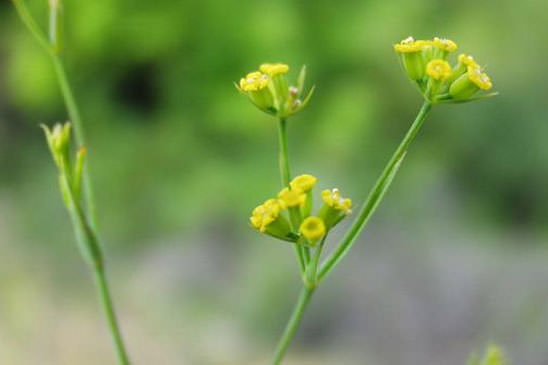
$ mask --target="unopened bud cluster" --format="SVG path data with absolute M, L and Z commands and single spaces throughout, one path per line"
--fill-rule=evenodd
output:
M 52 155 L 53 159 L 59 170 L 61 186 L 65 202 L 69 199 L 79 203 L 82 183 L 82 176 L 86 151 L 84 147 L 79 148 L 74 158 L 71 158 L 71 124 L 68 122 L 63 125 L 59 123 L 55 124 L 51 129 L 44 125 L 42 127 L 45 133 L 47 142 Z M 65 190 L 70 188 L 70 191 Z
M 314 88 L 312 88 L 305 94 L 304 86 L 306 77 L 306 66 L 302 67 L 295 84 L 291 85 L 289 84 L 286 76 L 289 71 L 289 65 L 279 63 L 273 64 L 265 63 L 260 66 L 258 71 L 250 72 L 236 84 L 237 89 L 243 94 L 247 95 L 253 104 L 266 113 L 282 118 L 286 118 L 302 110 L 308 103 L 313 93 Z
M 305 174 L 296 177 L 290 182 L 290 186 L 281 190 L 276 197 L 269 199 L 254 209 L 250 218 L 251 225 L 260 232 L 285 241 L 296 242 L 313 246 L 326 235 L 329 230 L 351 213 L 352 203 L 350 199 L 342 197 L 338 189 L 326 190 L 322 191 L 321 195 L 323 203 L 316 215 L 312 215 L 312 193 L 318 179 L 311 175 Z
M 457 65 L 453 66 L 448 62 L 449 55 L 457 50 L 457 44 L 449 39 L 443 39 L 436 37 L 431 40 L 416 40 L 411 36 L 394 45 L 395 51 L 400 54 L 403 66 L 408 76 L 418 87 L 425 98 L 432 102 L 465 102 L 496 95 L 496 93 L 486 94 L 480 94 L 491 89 L 492 83 L 490 78 L 472 56 L 465 54 L 459 54 Z

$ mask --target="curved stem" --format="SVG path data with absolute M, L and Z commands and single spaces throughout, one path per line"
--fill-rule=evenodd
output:
M 86 146 L 86 140 L 83 125 L 78 107 L 75 100 L 74 95 L 70 86 L 63 63 L 58 53 L 54 52 L 50 52 L 52 60 L 58 81 L 70 119 L 74 128 L 77 143 L 79 147 Z M 83 181 L 86 206 L 90 220 L 90 224 L 95 230 L 97 229 L 96 212 L 94 201 L 93 190 L 88 168 L 89 162 L 84 167 L 82 177 Z
M 73 223 L 78 243 L 84 259 L 90 264 L 94 275 L 102 305 L 117 354 L 119 365 L 129 365 L 129 360 L 124 345 L 114 310 L 105 273 L 100 246 L 97 241 L 96 233 L 96 215 L 91 182 L 87 166 L 84 166 L 82 177 L 84 185 L 85 201 L 87 212 L 84 213 L 71 191 L 70 185 L 67 180 L 66 175 L 62 175 L 60 180 L 62 193 Z M 77 144 L 81 147 L 86 145 L 82 120 L 59 53 L 59 36 L 57 27 L 60 20 L 57 18 L 59 9 L 50 9 L 56 13 L 49 20 L 56 29 L 52 36 L 51 42 L 35 21 L 23 0 L 12 0 L 19 16 L 25 25 L 51 58 L 66 107 L 74 129 Z
M 291 316 L 279 341 L 277 346 L 272 364 L 275 365 L 280 364 L 291 341 L 294 336 L 297 329 L 300 323 L 305 310 L 309 302 L 314 291 L 314 288 L 310 288 L 303 286 L 296 305 Z
M 121 365 L 129 365 L 129 359 L 125 348 L 120 330 L 115 313 L 112 300 L 109 289 L 104 268 L 102 267 L 96 267 L 94 270 L 94 275 L 102 306 L 105 314 L 112 338 L 118 357 L 118 363 Z
M 432 103 L 425 100 L 416 118 L 405 136 L 387 164 L 375 184 L 361 208 L 358 216 L 335 251 L 326 259 L 320 270 L 318 279 L 321 280 L 337 265 L 348 252 L 374 212 L 390 185 L 407 151 L 410 144 L 414 139 L 423 124 L 426 117 L 431 108 Z
M 282 186 L 289 188 L 289 184 L 291 179 L 290 167 L 289 162 L 287 144 L 287 134 L 286 132 L 287 120 L 280 117 L 278 125 L 278 132 L 279 154 L 279 166 Z M 298 243 L 294 243 L 294 247 L 301 271 L 301 273 L 304 273 L 306 266 L 306 262 L 304 248 L 300 247 Z M 290 225 L 293 232 L 295 232 L 298 227 L 294 227 L 292 222 L 290 220 Z

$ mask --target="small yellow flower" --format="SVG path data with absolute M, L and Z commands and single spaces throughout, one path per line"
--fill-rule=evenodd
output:
M 282 209 L 282 205 L 280 204 L 279 200 L 275 199 L 269 199 L 262 204 L 258 206 L 254 209 L 250 218 L 250 221 L 253 227 L 263 233 L 266 231 L 267 227 L 277 219 Z
M 468 76 L 470 80 L 471 81 L 479 88 L 482 90 L 489 90 L 492 88 L 492 84 L 491 80 L 487 74 L 481 71 L 481 68 L 472 66 L 468 66 Z
M 431 41 L 420 40 L 416 40 L 412 37 L 409 37 L 394 45 L 395 51 L 402 53 L 410 53 L 419 52 L 427 48 L 432 45 Z
M 457 44 L 451 40 L 442 38 L 435 37 L 432 41 L 432 44 L 442 50 L 442 51 L 451 52 L 455 51 L 457 48 Z
M 440 59 L 434 59 L 427 64 L 426 71 L 427 75 L 436 80 L 445 80 L 450 76 L 452 72 L 451 67 L 447 61 Z
M 458 62 L 466 66 L 479 67 L 479 66 L 471 55 L 461 54 L 458 57 Z
M 267 87 L 268 83 L 268 75 L 264 74 L 260 72 L 256 71 L 257 72 L 252 72 L 246 75 L 246 77 L 241 79 L 239 84 L 240 88 L 244 91 L 258 91 L 263 89 Z
M 334 189 L 330 190 L 326 190 L 322 191 L 321 195 L 324 202 L 330 207 L 341 212 L 346 215 L 350 214 L 351 212 L 352 203 L 351 199 L 347 198 L 342 198 L 338 189 Z
M 286 207 L 291 207 L 304 206 L 306 199 L 306 194 L 299 190 L 295 189 L 284 188 L 279 192 L 278 197 L 281 201 L 281 205 L 285 208 Z
M 289 66 L 285 64 L 279 63 L 272 64 L 266 63 L 265 63 L 260 66 L 259 70 L 263 73 L 268 75 L 272 77 L 281 74 L 286 74 L 289 70 Z
M 315 185 L 317 181 L 317 178 L 311 175 L 307 174 L 303 174 L 296 177 L 290 182 L 290 186 L 292 190 L 295 190 L 300 191 L 306 193 L 310 191 Z
M 302 235 L 310 241 L 315 241 L 323 237 L 326 232 L 326 228 L 323 220 L 319 218 L 314 216 L 310 216 L 305 219 L 300 226 L 299 230 Z

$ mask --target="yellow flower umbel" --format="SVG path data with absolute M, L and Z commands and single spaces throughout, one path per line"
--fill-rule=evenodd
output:
M 332 228 L 348 215 L 351 213 L 352 203 L 351 199 L 345 198 L 342 197 L 338 189 L 334 189 L 330 190 L 325 190 L 321 192 L 322 199 L 324 203 L 319 212 L 318 216 L 323 219 L 327 228 L 328 229 Z
M 458 56 L 458 64 L 452 68 L 447 61 L 448 56 L 457 49 L 457 44 L 451 40 L 435 37 L 431 40 L 416 40 L 410 37 L 393 46 L 395 51 L 401 55 L 403 65 L 409 78 L 416 84 L 425 98 L 433 103 L 455 103 L 475 100 L 496 95 L 496 93 L 487 94 L 476 96 L 477 91 L 490 90 L 492 86 L 490 79 L 470 55 L 462 54 Z
M 299 74 L 296 85 L 288 86 L 286 76 L 290 69 L 288 65 L 281 63 L 265 63 L 259 66 L 259 71 L 249 73 L 246 77 L 241 79 L 239 85 L 236 85 L 239 91 L 249 96 L 253 103 L 260 109 L 269 114 L 274 115 L 280 118 L 286 118 L 296 113 L 301 110 L 308 104 L 313 92 L 313 87 L 303 99 L 304 91 L 304 84 L 306 76 L 306 68 L 303 66 Z
M 299 231 L 307 240 L 310 245 L 313 246 L 317 243 L 319 239 L 323 238 L 326 233 L 326 226 L 321 218 L 313 216 L 305 218 L 300 226 Z
M 290 234 L 290 227 L 288 222 L 285 217 L 281 213 L 284 208 L 283 204 L 277 199 L 269 199 L 254 209 L 250 218 L 251 225 L 260 232 L 267 234 L 287 241 Z

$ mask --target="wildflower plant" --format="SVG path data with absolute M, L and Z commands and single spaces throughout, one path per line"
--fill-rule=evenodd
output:
M 42 30 L 30 12 L 23 0 L 12 0 L 19 16 L 25 25 L 37 41 L 51 58 L 57 78 L 71 123 L 57 124 L 52 128 L 42 125 L 51 154 L 58 171 L 59 185 L 63 200 L 70 216 L 79 249 L 84 259 L 93 273 L 101 303 L 104 311 L 106 320 L 118 358 L 118 363 L 124 365 L 129 364 L 129 360 L 115 313 L 106 274 L 104 259 L 97 233 L 96 216 L 91 182 L 86 161 L 87 152 L 82 120 L 64 66 L 61 56 L 62 46 L 61 37 L 63 5 L 61 0 L 49 0 L 49 27 L 48 34 Z M 73 143 L 72 130 L 74 130 L 74 141 L 78 147 L 77 151 L 73 154 Z
M 303 286 L 295 307 L 276 348 L 272 363 L 277 364 L 281 363 L 313 294 L 317 288 L 348 252 L 378 206 L 392 182 L 401 165 L 410 145 L 420 130 L 431 108 L 436 104 L 469 102 L 496 95 L 496 93 L 485 93 L 492 88 L 491 80 L 471 56 L 463 54 L 458 57 L 458 63 L 452 67 L 447 59 L 457 48 L 456 43 L 448 39 L 416 40 L 410 37 L 393 46 L 409 79 L 414 83 L 425 100 L 414 121 L 386 165 L 360 208 L 354 221 L 335 248 L 322 260 L 322 255 L 328 235 L 332 229 L 352 212 L 352 201 L 342 196 L 338 189 L 325 190 L 321 191 L 322 205 L 314 212 L 311 199 L 318 179 L 310 174 L 300 175 L 292 179 L 288 154 L 287 137 L 287 118 L 302 110 L 309 103 L 314 87 L 304 94 L 306 67 L 302 67 L 295 84 L 289 84 L 287 76 L 290 66 L 283 64 L 262 64 L 259 69 L 246 75 L 236 86 L 257 108 L 278 119 L 279 162 L 282 190 L 254 209 L 250 219 L 251 226 L 261 233 L 291 244 L 295 250 Z

